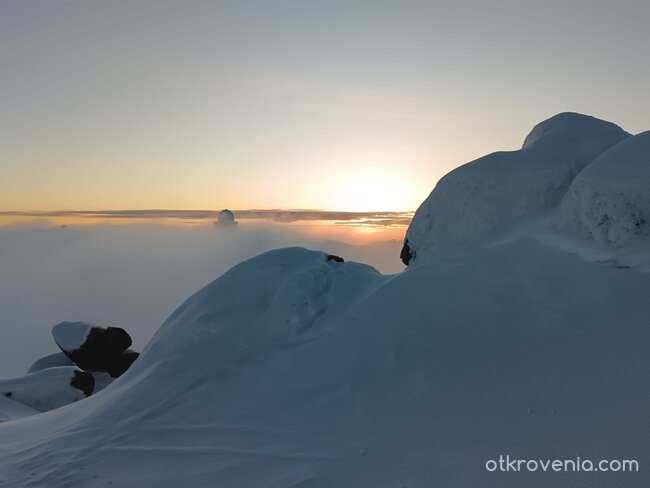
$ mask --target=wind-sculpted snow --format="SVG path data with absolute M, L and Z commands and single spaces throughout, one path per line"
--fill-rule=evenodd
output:
M 527 137 L 521 150 L 493 153 L 455 169 L 440 180 L 433 191 L 418 209 L 408 230 L 402 258 L 405 264 L 421 263 L 461 246 L 471 245 L 488 240 L 492 236 L 540 215 L 558 204 L 577 173 L 602 153 L 631 135 L 614 124 L 587 116 L 573 113 L 562 113 L 538 124 Z
M 618 247 L 645 240 L 650 232 L 650 130 L 630 138 L 615 146 L 598 158 L 577 175 L 562 202 L 559 217 L 559 228 L 593 239 L 605 245 Z
M 295 248 L 272 251 L 238 265 L 187 300 L 170 316 L 132 367 L 106 389 L 82 401 L 50 412 L 0 425 L 0 486 L 142 486 L 299 487 L 564 486 L 579 487 L 640 486 L 647 473 L 570 473 L 498 474 L 485 471 L 485 461 L 507 453 L 524 457 L 628 457 L 647 459 L 650 425 L 644 420 L 650 407 L 648 330 L 650 274 L 595 265 L 526 237 L 466 254 L 459 254 L 391 276 L 382 276 L 367 265 L 329 260 L 324 253 Z

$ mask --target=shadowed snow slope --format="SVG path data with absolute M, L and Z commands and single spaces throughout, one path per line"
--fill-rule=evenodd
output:
M 443 177 L 417 211 L 406 235 L 407 244 L 402 255 L 405 264 L 419 264 L 443 252 L 486 239 L 490 234 L 510 229 L 514 223 L 521 223 L 522 217 L 533 218 L 558 204 L 577 173 L 606 150 L 630 136 L 618 126 L 592 117 L 573 113 L 562 113 L 538 124 L 527 137 L 521 150 L 506 152 L 496 152 L 459 167 Z
M 644 240 L 650 232 L 650 130 L 630 138 L 608 150 L 577 175 L 562 202 L 559 217 L 559 227 L 592 239 L 599 243 L 611 246 L 620 246 Z
M 468 254 L 453 254 L 390 277 L 362 264 L 330 262 L 323 253 L 294 248 L 272 251 L 240 264 L 190 298 L 170 316 L 130 370 L 103 391 L 80 402 L 47 413 L 0 424 L 0 487 L 148 486 L 291 487 L 574 487 L 647 486 L 647 473 L 489 473 L 484 468 L 486 460 L 507 454 L 524 458 L 603 458 L 648 459 L 650 426 L 646 419 L 650 404 L 648 340 L 650 274 L 592 264 L 526 236 Z

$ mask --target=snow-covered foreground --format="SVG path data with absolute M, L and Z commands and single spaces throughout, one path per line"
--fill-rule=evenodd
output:
M 0 424 L 0 487 L 150 486 L 289 487 L 640 487 L 648 485 L 650 372 L 650 307 L 644 223 L 625 244 L 633 247 L 599 248 L 601 253 L 617 257 L 597 263 L 590 252 L 600 243 L 585 235 L 569 233 L 558 223 L 558 207 L 533 209 L 531 218 L 473 246 L 422 254 L 404 273 L 386 276 L 363 264 L 338 261 L 321 252 L 296 247 L 271 251 L 239 264 L 188 299 L 165 322 L 130 369 L 103 391 L 66 407 Z M 488 472 L 484 463 L 501 455 L 525 459 L 635 459 L 640 472 Z M 634 198 L 644 213 L 643 198 Z M 415 229 L 420 240 L 427 229 Z M 635 262 L 620 262 L 633 254 Z
M 115 486 L 541 486 L 612 486 L 615 482 L 647 479 L 647 474 L 496 474 L 485 471 L 484 462 L 502 453 L 534 458 L 576 457 L 648 459 L 650 426 L 645 420 L 650 406 L 647 374 L 650 358 L 647 354 L 650 274 L 597 265 L 526 238 L 470 255 L 461 255 L 386 277 L 361 264 L 328 262 L 323 254 L 296 248 L 274 251 L 243 263 L 189 299 L 167 321 L 132 368 L 107 389 L 81 402 L 41 415 L 0 425 L 0 479 L 8 486 L 102 486 L 112 481 Z

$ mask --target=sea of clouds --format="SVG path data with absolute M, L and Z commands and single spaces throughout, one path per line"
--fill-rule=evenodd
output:
M 134 339 L 134 348 L 140 351 L 170 313 L 190 295 L 241 261 L 271 249 L 290 246 L 301 246 L 337 254 L 348 260 L 366 262 L 384 273 L 396 273 L 404 268 L 399 260 L 400 240 L 386 238 L 381 232 L 363 244 L 341 242 L 339 231 L 332 240 L 326 229 L 315 233 L 315 223 L 307 226 L 252 221 L 233 226 L 216 226 L 209 222 L 199 225 L 163 225 L 159 223 L 137 223 L 126 225 L 101 224 L 60 227 L 43 222 L 0 226 L 0 377 L 21 375 L 38 358 L 58 350 L 51 337 L 50 328 L 59 321 L 74 320 L 124 327 Z

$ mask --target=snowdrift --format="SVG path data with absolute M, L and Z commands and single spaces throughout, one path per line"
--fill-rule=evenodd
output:
M 649 300 L 650 274 L 634 267 L 624 269 L 592 263 L 541 238 L 534 214 L 556 211 L 575 174 L 584 176 L 587 195 L 598 182 L 616 187 L 641 209 L 643 187 L 634 183 L 643 163 L 631 156 L 645 150 L 645 135 L 632 138 L 612 124 L 573 114 L 564 114 L 536 126 L 520 152 L 494 155 L 460 169 L 423 204 L 410 230 L 416 265 L 397 275 L 382 275 L 371 267 L 300 248 L 278 249 L 241 263 L 189 298 L 167 319 L 131 368 L 102 391 L 78 402 L 36 416 L 4 399 L 0 406 L 13 420 L 0 424 L 0 487 L 190 486 L 323 488 L 328 487 L 643 487 L 649 484 L 644 462 L 650 454 L 650 424 L 645 420 L 650 409 Z M 527 459 L 637 459 L 640 472 L 488 472 L 484 463 L 501 455 Z M 522 216 L 520 231 L 500 240 L 485 238 L 500 225 L 512 226 Z M 469 209 L 492 217 L 489 225 L 471 233 L 476 215 L 458 221 Z M 444 246 L 473 240 L 485 244 L 453 250 Z M 574 203 L 571 189 L 561 204 L 572 216 Z M 559 154 L 554 147 L 560 142 L 570 151 Z M 613 224 L 627 212 L 612 212 Z M 598 158 L 616 140 L 624 141 Z

